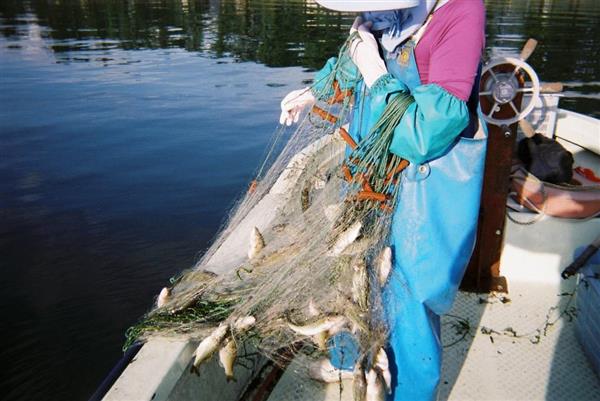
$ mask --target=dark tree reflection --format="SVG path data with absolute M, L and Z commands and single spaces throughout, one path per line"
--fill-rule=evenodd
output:
M 4 37 L 18 37 L 17 25 L 30 23 L 32 16 L 41 25 L 48 28 L 47 37 L 53 40 L 52 49 L 57 52 L 85 50 L 86 40 L 113 40 L 123 49 L 147 49 L 178 47 L 193 51 L 208 52 L 216 56 L 232 56 L 242 61 L 256 61 L 271 66 L 302 66 L 310 68 L 319 68 L 324 59 L 335 54 L 353 19 L 353 15 L 327 11 L 310 0 L 105 0 L 50 0 L 6 0 L 0 3 L 0 12 L 3 22 L 0 32 Z M 528 37 L 536 37 L 542 44 L 531 60 L 547 80 L 563 79 L 567 67 L 573 79 L 598 80 L 594 55 L 600 53 L 600 3 L 595 0 L 547 0 L 515 1 L 485 0 L 488 11 L 488 47 L 505 47 L 514 51 Z
M 352 16 L 327 11 L 313 3 L 299 0 L 283 1 L 246 0 L 213 2 L 204 0 L 190 1 L 161 0 L 145 1 L 129 1 L 105 0 L 100 1 L 6 1 L 0 4 L 0 14 L 4 22 L 1 32 L 2 36 L 17 38 L 20 33 L 13 27 L 32 22 L 22 16 L 28 15 L 35 18 L 36 23 L 48 28 L 47 35 L 52 41 L 51 48 L 56 52 L 80 51 L 92 44 L 85 40 L 114 40 L 122 49 L 145 49 L 178 47 L 193 51 L 205 51 L 218 56 L 233 56 L 242 61 L 256 61 L 271 66 L 283 66 L 300 65 L 311 68 L 320 67 L 324 58 L 335 53 L 352 20 Z

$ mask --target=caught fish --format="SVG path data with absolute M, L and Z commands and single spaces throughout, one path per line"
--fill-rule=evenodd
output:
M 348 370 L 341 370 L 334 367 L 331 362 L 328 358 L 322 358 L 310 364 L 309 369 L 309 375 L 312 379 L 323 382 L 328 383 L 333 383 L 341 381 L 339 380 L 351 379 L 353 376 L 353 372 Z
M 301 209 L 304 213 L 310 206 L 310 191 L 308 187 L 305 187 L 301 192 L 301 198 L 300 196 L 301 204 Z
M 321 351 L 327 351 L 328 347 L 327 342 L 330 336 L 328 329 L 315 335 L 311 337 L 313 341 Z
M 314 300 L 312 299 L 310 299 L 308 305 L 307 311 L 307 315 L 310 317 L 315 317 L 321 314 L 321 312 L 314 302 Z
M 354 370 L 353 375 L 353 401 L 365 401 L 366 399 L 367 384 L 364 370 L 361 364 L 357 363 Z
M 222 324 L 213 331 L 213 332 L 200 343 L 195 352 L 192 366 L 190 370 L 193 373 L 199 374 L 198 368 L 202 363 L 210 358 L 216 351 L 225 338 L 229 331 L 229 326 L 226 324 Z
M 283 232 L 287 225 L 286 223 L 282 223 L 274 226 L 272 228 L 273 231 L 279 233 Z
M 293 324 L 288 322 L 289 328 L 295 332 L 301 335 L 309 336 L 313 336 L 323 332 L 328 331 L 335 328 L 342 327 L 346 324 L 347 320 L 344 316 L 329 316 L 324 318 L 302 326 Z
M 173 284 L 180 282 L 191 282 L 198 283 L 200 282 L 205 283 L 209 282 L 217 276 L 214 272 L 208 270 L 202 269 L 204 270 L 197 270 L 191 271 L 187 273 L 178 279 Z
M 364 255 L 368 250 L 372 244 L 372 240 L 368 238 L 362 238 L 358 239 L 352 243 L 343 250 L 342 255 L 348 255 L 352 256 L 357 255 Z
M 353 266 L 352 291 L 352 298 L 355 304 L 357 304 L 361 310 L 366 311 L 368 310 L 369 287 L 367 265 L 363 258 L 356 262 Z
M 355 305 L 351 305 L 345 310 L 344 315 L 348 320 L 351 331 L 353 334 L 357 334 L 360 332 L 366 333 L 369 332 L 368 311 L 361 310 Z
M 268 266 L 279 263 L 283 260 L 289 259 L 298 254 L 301 249 L 299 245 L 293 243 L 288 245 L 283 246 L 280 248 L 276 249 L 269 253 L 263 254 L 247 265 L 254 267 L 258 265 L 261 266 Z
M 330 256 L 337 256 L 341 254 L 345 249 L 357 239 L 360 234 L 362 226 L 362 222 L 357 221 L 339 236 L 334 245 L 330 251 Z
M 265 242 L 263 237 L 257 227 L 254 227 L 251 232 L 250 243 L 248 254 L 249 259 L 252 259 L 257 256 L 260 252 L 265 246 Z
M 391 388 L 391 379 L 392 381 L 391 374 L 389 368 L 389 362 L 388 357 L 383 347 L 382 346 L 376 356 L 374 362 L 374 367 L 378 370 L 382 377 L 386 387 L 388 394 L 391 394 L 392 389 Z
M 249 330 L 256 322 L 256 321 L 255 317 L 251 316 L 245 316 L 247 317 L 240 318 L 235 321 L 233 325 L 233 329 L 237 332 L 243 332 Z
M 327 340 L 329 339 L 330 335 L 328 330 L 325 330 L 311 337 L 313 341 L 321 351 L 327 351 Z M 321 310 L 317 307 L 312 297 L 309 301 L 307 309 L 307 316 L 314 318 L 322 314 Z
M 157 307 L 160 308 L 164 306 L 169 302 L 171 294 L 171 289 L 166 287 L 164 287 L 159 294 L 157 300 Z
M 379 260 L 378 272 L 379 284 L 383 287 L 387 281 L 392 268 L 392 251 L 390 247 L 385 247 L 382 251 Z
M 234 375 L 233 369 L 236 357 L 237 357 L 237 346 L 235 341 L 231 337 L 219 351 L 219 364 L 223 367 L 226 377 L 227 381 L 236 381 Z
M 327 181 L 324 179 L 320 177 L 316 177 L 313 184 L 313 188 L 316 190 L 320 190 L 324 188 L 325 188 Z
M 323 212 L 328 221 L 333 223 L 337 218 L 341 211 L 342 205 L 340 204 L 331 204 L 323 207 Z
M 329 336 L 332 336 L 338 333 L 343 329 L 347 327 L 349 322 L 347 318 L 345 318 L 338 321 L 329 328 L 327 332 Z
M 372 369 L 366 374 L 366 384 L 367 382 L 366 391 L 366 401 L 385 401 L 385 391 L 384 384 L 382 378 L 378 374 L 376 370 Z

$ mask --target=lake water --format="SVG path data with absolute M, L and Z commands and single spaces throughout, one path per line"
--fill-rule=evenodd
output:
M 0 393 L 2 399 L 82 400 L 89 397 L 120 356 L 125 330 L 151 306 L 152 299 L 171 276 L 194 263 L 215 234 L 229 207 L 249 182 L 277 125 L 280 99 L 289 91 L 306 85 L 316 68 L 335 52 L 345 36 L 354 16 L 328 12 L 304 0 L 186 1 L 162 0 L 48 1 L 1 0 L 0 5 L 0 274 L 0 308 L 3 345 L 0 349 Z M 529 61 L 543 80 L 566 83 L 566 96 L 560 106 L 600 118 L 600 3 L 596 0 L 488 0 L 487 55 L 515 55 L 528 37 L 536 37 L 541 43 Z

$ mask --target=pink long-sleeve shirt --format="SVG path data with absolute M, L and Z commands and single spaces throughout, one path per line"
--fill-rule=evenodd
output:
M 483 0 L 451 0 L 435 11 L 425 32 L 415 49 L 415 57 L 422 84 L 437 84 L 450 93 L 462 100 L 467 101 L 471 92 L 485 44 L 485 11 Z

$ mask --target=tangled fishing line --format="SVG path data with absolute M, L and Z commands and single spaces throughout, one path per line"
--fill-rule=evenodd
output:
M 364 388 L 370 379 L 389 385 L 386 355 L 382 348 L 387 338 L 387 329 L 382 319 L 381 289 L 391 271 L 392 252 L 388 245 L 392 213 L 397 201 L 400 175 L 409 162 L 388 152 L 394 128 L 413 99 L 409 94 L 397 93 L 391 97 L 384 113 L 361 142 L 355 143 L 348 133 L 346 124 L 354 101 L 353 90 L 361 78 L 348 53 L 350 37 L 332 61 L 331 72 L 316 81 L 311 89 L 319 101 L 298 126 L 274 161 L 266 161 L 244 197 L 240 199 L 217 238 L 195 267 L 183 273 L 160 293 L 156 307 L 127 332 L 126 348 L 136 340 L 145 340 L 155 335 L 184 337 L 201 341 L 194 358 L 192 370 L 196 370 L 217 351 L 226 359 L 234 360 L 238 343 L 249 343 L 265 356 L 279 363 L 304 354 L 303 360 L 318 361 L 327 356 L 331 336 L 343 331 L 351 333 L 359 345 L 359 356 L 355 371 L 355 386 Z M 284 133 L 282 128 L 275 133 L 276 139 Z M 225 366 L 228 378 L 232 371 Z

